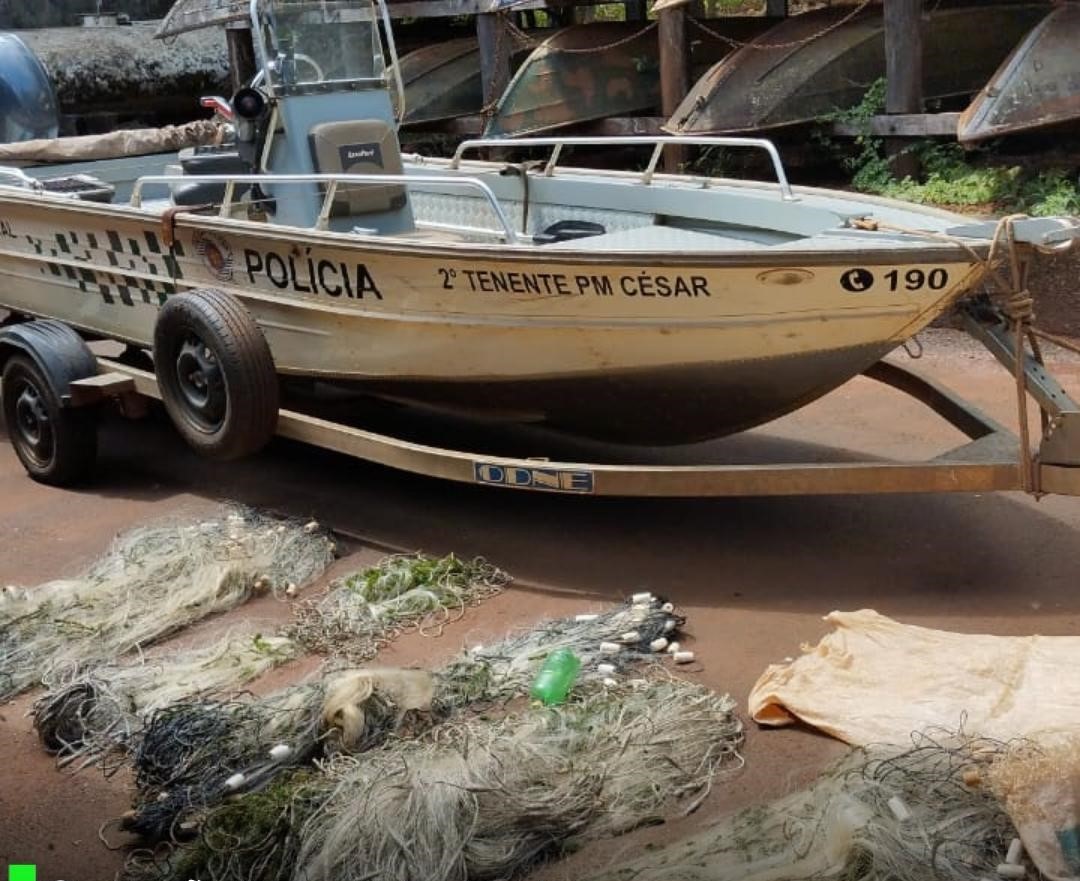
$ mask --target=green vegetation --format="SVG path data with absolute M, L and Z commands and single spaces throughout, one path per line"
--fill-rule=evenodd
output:
M 917 141 L 908 149 L 917 156 L 922 172 L 922 180 L 895 178 L 886 155 L 883 139 L 869 134 L 869 119 L 884 110 L 885 83 L 882 79 L 871 85 L 859 106 L 832 114 L 825 122 L 840 121 L 864 127 L 866 133 L 854 138 L 854 153 L 849 145 L 841 145 L 819 132 L 817 142 L 834 152 L 851 174 L 851 185 L 856 190 L 914 202 L 954 208 L 1000 213 L 1023 212 L 1033 215 L 1080 214 L 1080 189 L 1075 175 L 1063 169 L 1037 170 L 1016 165 L 1005 165 L 996 160 L 992 149 L 965 151 L 958 144 Z

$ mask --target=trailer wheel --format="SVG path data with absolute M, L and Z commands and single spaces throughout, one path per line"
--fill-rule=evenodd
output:
M 19 459 L 30 476 L 39 482 L 60 486 L 76 483 L 89 475 L 95 463 L 97 451 L 97 413 L 92 409 L 63 407 L 53 387 L 32 359 L 25 355 L 15 355 L 8 360 L 3 371 L 3 413 L 10 440 Z
M 235 459 L 257 451 L 269 441 L 276 427 L 279 395 L 278 381 L 270 349 L 255 320 L 237 299 L 221 291 L 206 289 L 172 296 L 161 309 L 155 328 L 153 354 L 155 369 L 166 410 L 188 444 L 203 456 L 223 460 Z

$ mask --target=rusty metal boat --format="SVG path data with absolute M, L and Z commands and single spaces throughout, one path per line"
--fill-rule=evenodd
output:
M 418 125 L 442 121 L 480 113 L 486 103 L 481 78 L 478 40 L 474 37 L 464 37 L 422 47 L 402 56 L 399 63 L 405 94 L 403 125 Z M 524 47 L 517 47 L 510 54 L 511 70 L 527 55 Z
M 997 71 L 959 119 L 958 138 L 962 143 L 974 143 L 991 138 L 1080 121 L 1080 59 L 1077 54 L 1080 43 L 1080 4 L 1066 3 L 1054 9 L 1029 33 Z
M 57 412 L 40 368 L 11 348 L 68 344 L 73 333 L 123 342 L 151 356 L 166 409 L 189 444 L 207 455 L 230 458 L 258 449 L 275 431 L 279 384 L 319 380 L 394 401 L 482 418 L 547 425 L 571 434 L 625 442 L 684 443 L 753 427 L 808 403 L 861 372 L 977 289 L 996 227 L 921 206 L 850 193 L 790 186 L 776 148 L 766 140 L 723 137 L 527 138 L 510 144 L 552 150 L 546 165 L 508 174 L 506 163 L 469 159 L 469 152 L 509 142 L 489 138 L 462 143 L 452 159 L 401 155 L 391 93 L 402 84 L 387 73 L 396 55 L 384 0 L 250 0 L 260 75 L 218 109 L 232 120 L 230 142 L 183 152 L 134 182 L 124 201 L 88 175 L 58 178 L 48 170 L 0 169 L 0 306 L 24 323 L 4 331 L 1 350 L 5 418 L 26 466 L 48 478 Z M 763 152 L 777 181 L 759 182 L 656 172 L 663 149 L 675 143 Z M 644 171 L 593 170 L 560 166 L 562 151 L 577 146 L 650 150 Z M 1070 246 L 1080 227 L 1068 219 L 1015 223 L 1018 248 Z M 82 369 L 73 355 L 64 370 Z
M 524 60 L 502 96 L 483 133 L 490 137 L 513 137 L 543 132 L 609 117 L 629 116 L 657 110 L 660 103 L 659 58 L 655 27 L 636 22 L 607 22 L 569 26 L 548 37 Z M 695 28 L 691 45 L 691 70 L 696 76 L 731 51 L 731 45 Z M 710 27 L 735 40 L 748 40 L 768 27 L 768 20 L 760 17 L 734 17 L 709 22 Z
M 698 80 L 664 128 L 675 133 L 731 133 L 771 129 L 813 121 L 838 110 L 856 107 L 872 84 L 885 75 L 884 28 L 881 9 L 872 7 L 851 18 L 851 9 L 838 6 L 796 15 L 776 25 L 754 41 L 757 45 L 740 48 L 720 61 Z M 990 4 L 938 8 L 926 14 L 924 36 L 924 92 L 927 100 L 948 100 L 976 93 L 1013 47 L 1050 10 L 1046 3 Z

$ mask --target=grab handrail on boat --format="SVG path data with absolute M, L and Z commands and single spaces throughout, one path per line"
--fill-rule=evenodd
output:
M 651 184 L 664 147 L 671 145 L 698 146 L 716 146 L 758 149 L 765 151 L 771 159 L 783 200 L 796 201 L 790 185 L 778 151 L 773 142 L 767 139 L 712 136 L 643 136 L 575 137 L 490 138 L 465 140 L 458 147 L 449 167 L 456 170 L 459 166 L 463 155 L 467 150 L 480 148 L 539 147 L 554 147 L 544 170 L 544 176 L 552 177 L 563 147 L 568 146 L 635 146 L 654 145 L 654 149 L 647 167 L 642 175 L 642 183 Z
M 36 190 L 43 190 L 43 184 L 38 180 L 29 175 L 21 169 L 13 166 L 0 166 L 0 178 L 13 178 L 24 188 L 28 188 Z M 1 181 L 0 185 L 3 185 Z
M 138 208 L 142 206 L 142 192 L 145 186 L 196 183 L 225 184 L 225 192 L 220 209 L 220 216 L 227 216 L 232 205 L 236 184 L 326 184 L 326 191 L 315 228 L 325 229 L 329 219 L 332 205 L 339 186 L 352 184 L 373 185 L 401 184 L 407 187 L 412 184 L 428 184 L 478 190 L 485 199 L 502 228 L 505 241 L 518 244 L 522 239 L 516 231 L 494 193 L 487 183 L 476 178 L 439 175 L 347 174 L 301 174 L 291 175 L 269 174 L 249 174 L 245 175 L 153 175 L 140 177 L 134 183 L 130 203 L 131 207 Z

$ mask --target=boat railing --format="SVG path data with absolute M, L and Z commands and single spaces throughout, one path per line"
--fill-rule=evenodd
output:
M 37 190 L 44 189 L 42 183 L 19 168 L 8 166 L 0 166 L 0 185 L 5 185 L 5 179 L 10 179 L 14 181 L 17 186 Z
M 644 184 L 651 184 L 664 149 L 669 146 L 713 146 L 762 150 L 768 154 L 776 176 L 782 199 L 786 201 L 796 201 L 779 154 L 773 142 L 768 139 L 712 136 L 615 136 L 611 137 L 543 137 L 470 139 L 461 143 L 455 152 L 450 167 L 457 170 L 466 151 L 483 148 L 545 147 L 553 148 L 543 172 L 546 177 L 553 176 L 563 148 L 571 146 L 654 146 L 650 160 L 640 180 Z
M 476 228 L 476 233 L 496 235 L 509 243 L 517 244 L 527 240 L 517 233 L 495 194 L 487 183 L 477 178 L 441 175 L 347 174 L 250 174 L 246 175 L 155 175 L 141 177 L 134 182 L 130 203 L 132 207 L 138 208 L 142 206 L 143 191 L 146 186 L 203 183 L 224 185 L 225 189 L 219 212 L 221 217 L 229 217 L 235 202 L 236 186 L 259 184 L 264 186 L 318 184 L 325 187 L 322 205 L 315 225 L 315 229 L 326 229 L 339 187 L 343 185 L 385 186 L 389 184 L 400 184 L 408 187 L 420 185 L 443 186 L 477 191 L 487 203 L 502 231 Z

